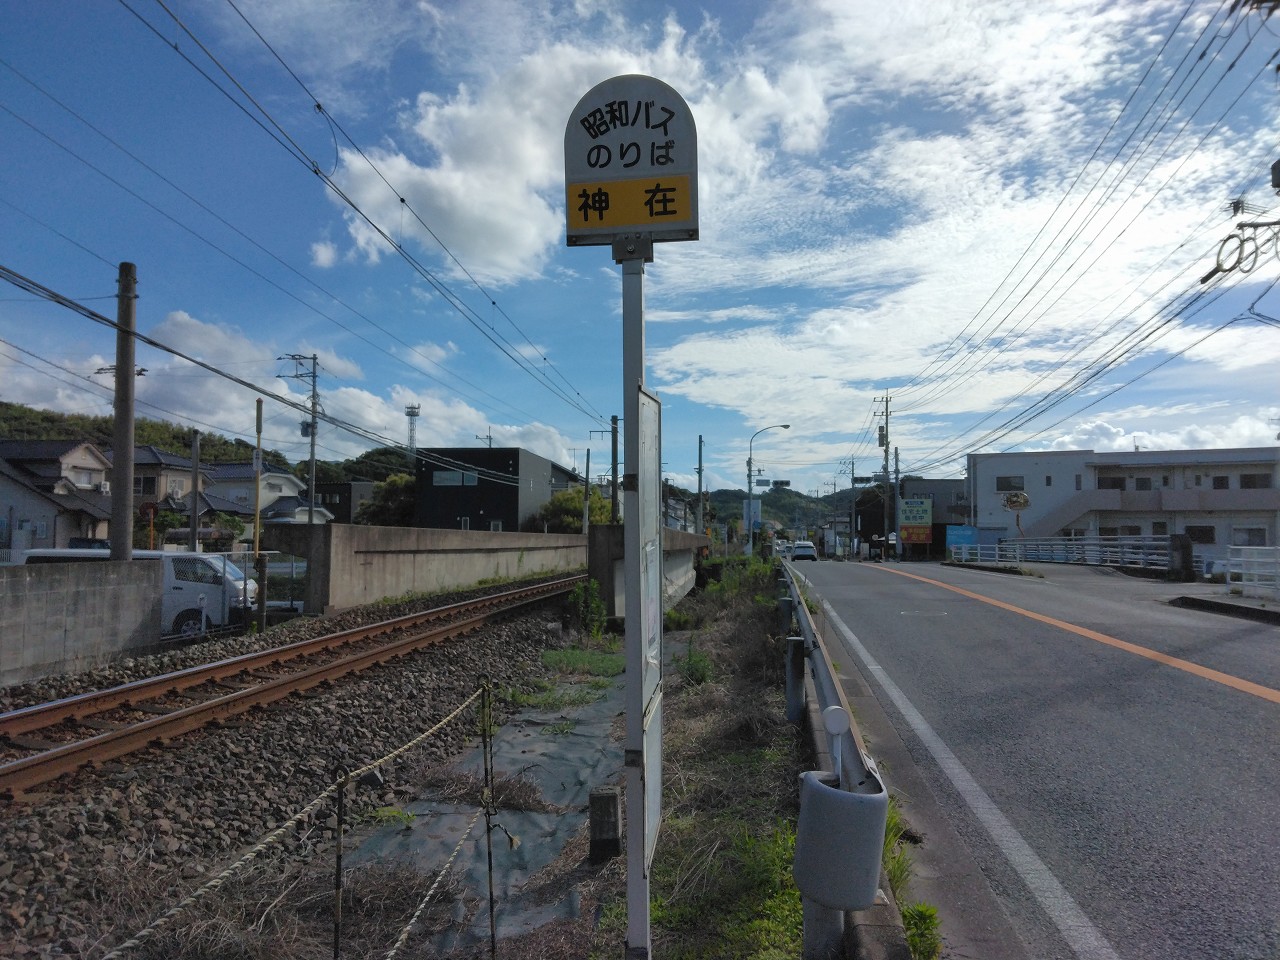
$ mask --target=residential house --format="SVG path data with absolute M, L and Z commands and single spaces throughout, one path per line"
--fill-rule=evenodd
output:
M 259 481 L 252 463 L 213 464 L 205 469 L 209 481 L 203 492 L 235 505 L 239 514 L 253 516 L 255 509 L 255 488 L 259 491 L 256 506 L 260 510 L 263 523 L 309 523 L 326 523 L 334 521 L 334 514 L 318 503 L 310 503 L 304 493 L 306 484 L 288 471 L 264 464 Z
M 81 441 L 26 441 L 0 440 L 0 551 L 7 551 L 11 559 L 25 549 L 40 547 L 67 547 L 72 538 L 105 539 L 108 535 L 111 510 L 108 471 L 110 464 L 106 456 L 92 444 Z

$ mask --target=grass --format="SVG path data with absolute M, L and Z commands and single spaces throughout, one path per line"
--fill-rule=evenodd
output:
M 597 677 L 616 677 L 625 671 L 625 658 L 621 654 L 606 650 L 570 648 L 544 651 L 542 655 L 542 663 L 549 669 L 559 674 L 570 675 L 578 674 Z
M 724 570 L 721 581 L 680 604 L 681 617 L 666 620 L 696 625 L 696 639 L 667 637 L 668 644 L 687 640 L 687 652 L 668 675 L 664 710 L 664 815 L 651 875 L 651 931 L 654 957 L 666 960 L 779 960 L 801 956 L 803 939 L 800 897 L 791 875 L 798 799 L 798 773 L 810 765 L 806 738 L 784 719 L 784 695 L 781 687 L 782 639 L 772 635 L 778 623 L 772 593 L 776 573 L 770 563 L 747 561 Z M 591 958 L 614 957 L 625 934 L 625 900 L 621 889 L 602 896 L 600 925 L 592 935 Z

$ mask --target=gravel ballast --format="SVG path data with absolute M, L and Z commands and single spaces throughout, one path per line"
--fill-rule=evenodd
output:
M 244 715 L 233 722 L 47 785 L 38 792 L 0 807 L 0 957 L 98 957 L 135 930 L 102 928 L 103 885 L 143 865 L 187 881 L 187 888 L 173 891 L 175 901 L 210 877 L 325 790 L 339 766 L 350 770 L 382 757 L 435 724 L 466 700 L 488 675 L 495 687 L 522 687 L 543 674 L 541 651 L 565 645 L 557 606 L 549 605 L 541 612 L 450 641 L 335 684 Z M 344 629 L 465 598 L 455 595 L 402 604 L 381 604 L 332 617 L 292 621 L 260 636 L 218 640 L 182 650 L 126 661 L 79 676 L 52 677 L 0 691 L 0 710 L 9 710 Z M 475 715 L 470 711 L 404 758 L 416 768 L 449 760 L 475 739 Z M 285 849 L 304 856 L 333 839 L 336 822 L 327 803 L 304 825 L 286 835 Z M 353 803 L 370 807 L 393 804 L 406 795 L 393 763 L 380 790 L 353 792 Z M 169 905 L 156 903 L 155 916 Z

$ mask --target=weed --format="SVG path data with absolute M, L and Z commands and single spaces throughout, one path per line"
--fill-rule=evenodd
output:
M 372 810 L 367 816 L 368 820 L 379 825 L 398 825 L 405 829 L 410 829 L 417 815 L 398 807 L 384 806 Z
M 622 655 L 598 650 L 561 649 L 544 651 L 542 655 L 542 663 L 549 669 L 561 674 L 584 674 L 603 677 L 614 677 L 625 671 L 625 660 Z
M 545 729 L 548 734 L 559 736 L 563 736 L 572 732 L 576 726 L 576 722 L 572 720 L 567 719 L 548 725 Z
M 935 907 L 923 902 L 902 908 L 902 917 L 908 946 L 913 960 L 936 960 L 941 954 L 942 943 L 940 933 L 940 921 Z
M 587 645 L 600 643 L 604 636 L 606 620 L 606 607 L 600 596 L 598 583 L 594 580 L 588 580 L 575 586 L 568 597 L 568 603 L 571 626 L 588 639 Z
M 701 685 L 710 681 L 712 674 L 712 666 L 710 658 L 704 653 L 691 649 L 686 657 L 675 657 L 674 662 L 684 679 L 692 685 Z

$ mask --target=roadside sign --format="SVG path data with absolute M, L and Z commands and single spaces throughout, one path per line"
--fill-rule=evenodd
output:
M 664 82 L 644 75 L 623 75 L 597 84 L 577 103 L 567 123 L 564 137 L 567 245 L 607 245 L 623 235 L 658 241 L 698 240 L 697 134 L 692 114 L 682 97 Z
M 903 499 L 899 501 L 898 510 L 899 526 L 903 543 L 932 543 L 932 500 L 927 498 Z

